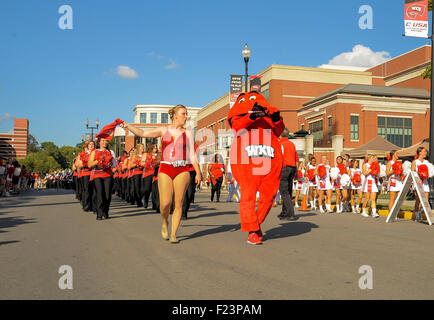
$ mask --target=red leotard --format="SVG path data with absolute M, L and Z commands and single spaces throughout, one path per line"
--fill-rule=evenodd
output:
M 172 180 L 178 175 L 183 172 L 189 171 L 190 167 L 192 166 L 187 159 L 188 153 L 188 146 L 186 133 L 184 131 L 174 142 L 174 140 L 168 129 L 162 138 L 162 151 L 160 164 L 159 173 L 163 173 L 169 176 Z

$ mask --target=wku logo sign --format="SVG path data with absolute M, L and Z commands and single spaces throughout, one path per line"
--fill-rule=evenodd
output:
M 426 11 L 426 6 L 421 4 L 418 4 L 414 5 L 409 5 L 406 10 L 406 17 L 407 17 L 412 20 L 415 20 L 419 18 L 424 16 Z

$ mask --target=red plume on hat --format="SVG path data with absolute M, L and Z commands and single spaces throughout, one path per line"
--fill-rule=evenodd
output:
M 114 122 L 103 127 L 96 137 L 99 139 L 103 138 L 107 140 L 111 141 L 112 137 L 113 137 L 116 126 L 124 122 L 118 118 L 114 121 Z

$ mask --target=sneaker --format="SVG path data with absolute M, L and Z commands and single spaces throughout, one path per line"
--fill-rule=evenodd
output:
M 259 245 L 263 243 L 262 242 L 259 237 L 257 233 L 255 232 L 251 232 L 250 234 L 249 232 L 247 243 L 255 245 Z
M 379 217 L 379 214 L 375 212 L 376 213 L 372 213 L 372 217 L 377 218 Z
M 325 213 L 325 212 L 322 206 L 320 206 L 319 209 L 320 209 L 320 213 Z
M 369 217 L 369 215 L 365 212 L 364 211 L 361 215 L 364 217 Z
M 10 196 L 9 192 L 6 192 L 6 197 L 10 197 Z
M 260 241 L 264 240 L 263 239 L 263 234 L 261 228 L 260 230 L 256 232 Z
M 299 208 L 299 206 L 297 202 L 296 201 L 294 207 Z

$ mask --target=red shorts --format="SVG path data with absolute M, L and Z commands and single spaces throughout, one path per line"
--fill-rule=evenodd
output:
M 175 167 L 169 164 L 164 163 L 160 163 L 159 172 L 159 173 L 163 173 L 169 176 L 172 180 L 178 175 L 181 173 L 190 171 L 190 165 Z

